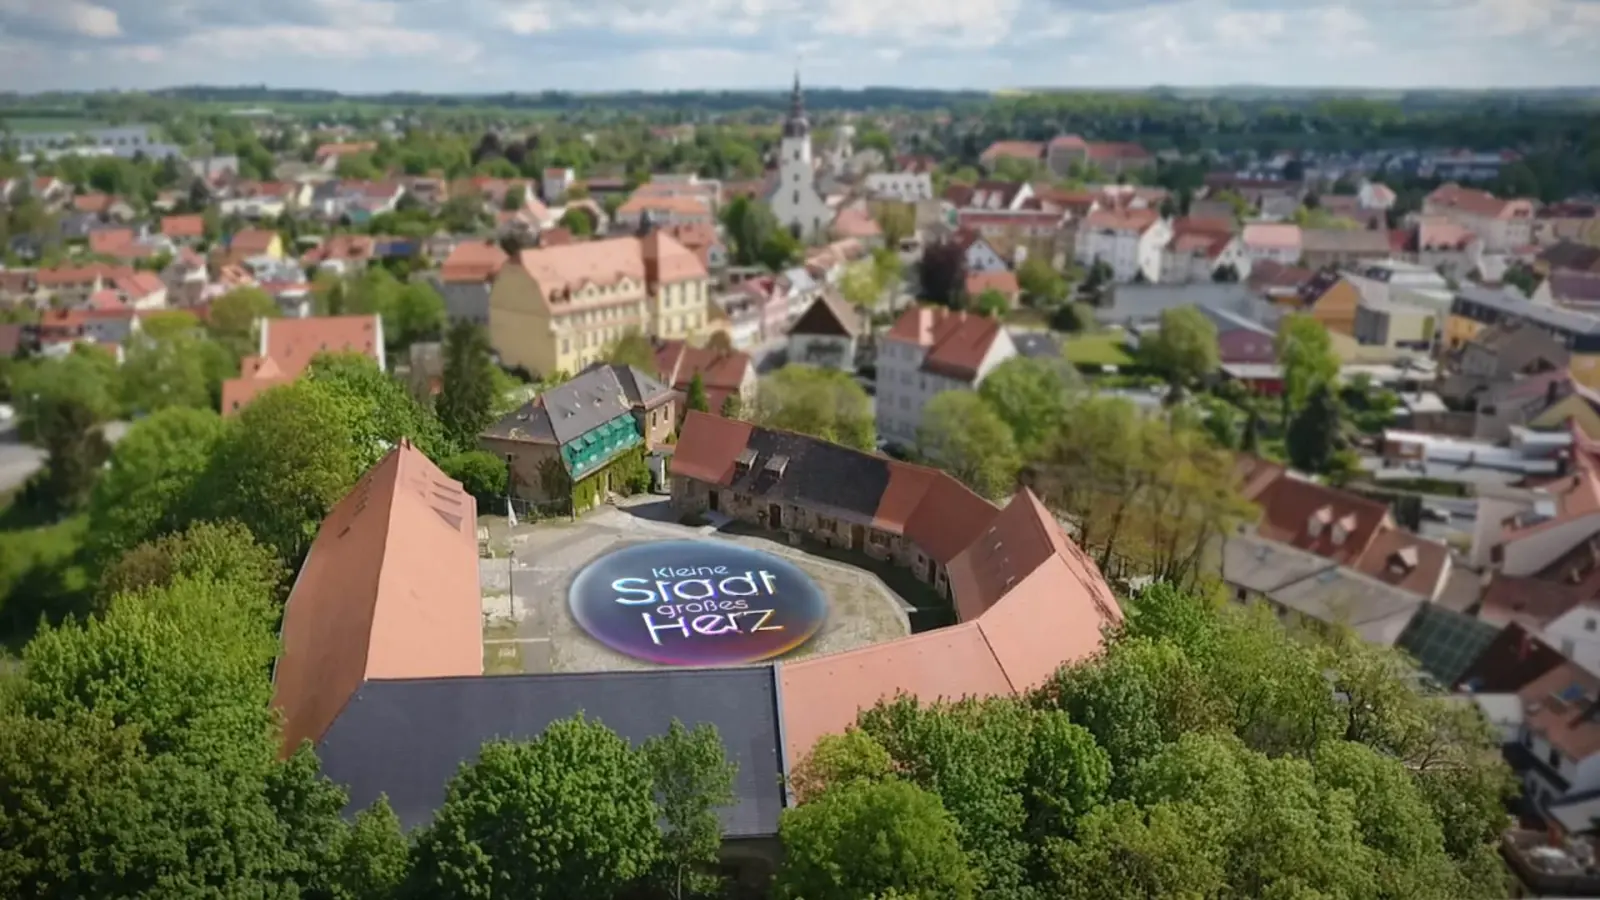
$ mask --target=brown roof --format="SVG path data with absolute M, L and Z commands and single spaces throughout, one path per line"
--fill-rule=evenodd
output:
M 518 263 L 549 298 L 561 293 L 579 290 L 588 285 L 613 286 L 625 279 L 642 284 L 646 282 L 646 269 L 640 241 L 635 237 L 620 237 L 558 246 L 522 250 L 518 257 Z
M 694 347 L 681 340 L 657 341 L 655 353 L 657 371 L 665 383 L 679 391 L 687 391 L 696 373 L 700 375 L 712 409 L 718 409 L 726 397 L 740 390 L 748 374 L 754 370 L 750 356 L 742 351 L 722 350 L 709 347 Z
M 302 374 L 316 355 L 325 352 L 352 352 L 366 354 L 381 362 L 383 351 L 381 318 L 375 314 L 287 319 L 264 319 L 260 324 L 264 355 L 248 357 L 241 361 L 241 377 L 224 381 L 222 388 L 222 409 L 225 414 L 238 411 L 267 389 L 290 382 Z
M 1021 291 L 1015 274 L 1007 269 L 1002 271 L 972 272 L 967 274 L 965 281 L 965 291 L 968 296 L 974 298 L 988 290 L 994 290 L 1013 300 Z
M 1440 586 L 1442 577 L 1450 563 L 1449 549 L 1443 544 L 1394 527 L 1386 526 L 1379 529 L 1366 550 L 1355 564 L 1355 568 L 1368 575 L 1398 588 L 1431 598 Z
M 659 212 L 682 217 L 702 217 L 708 220 L 713 216 L 710 207 L 704 199 L 695 196 L 677 195 L 663 195 L 648 192 L 637 192 L 618 208 L 616 216 L 623 217 Z
M 1160 220 L 1160 211 L 1153 209 L 1098 209 L 1091 212 L 1084 218 L 1082 228 L 1124 231 L 1144 232 Z
M 1600 723 L 1595 717 L 1600 679 L 1574 663 L 1564 662 L 1530 683 L 1518 692 L 1524 704 L 1524 725 L 1533 733 L 1543 737 L 1566 756 L 1580 762 L 1600 750 Z
M 952 311 L 944 307 L 917 306 L 908 309 L 898 317 L 887 333 L 888 338 L 914 343 L 928 350 L 922 368 L 928 372 L 968 381 L 975 380 L 979 367 L 1002 332 L 1001 324 L 995 319 L 962 311 Z
M 370 152 L 377 150 L 377 143 L 368 142 L 332 143 L 320 145 L 315 152 L 316 159 L 322 160 L 332 156 Z
M 1088 144 L 1087 151 L 1090 159 L 1102 161 L 1111 160 L 1141 160 L 1150 158 L 1151 154 L 1144 148 L 1138 144 L 1127 142 L 1096 142 Z
M 119 200 L 114 196 L 102 193 L 89 193 L 73 197 L 73 206 L 78 212 L 97 213 L 105 213 Z
M 1390 513 L 1384 504 L 1298 478 L 1282 477 L 1274 481 L 1261 495 L 1262 516 L 1257 532 L 1265 538 L 1287 544 L 1345 565 L 1353 565 L 1362 555 Z M 1311 526 L 1314 517 L 1318 527 L 1314 535 Z M 1342 529 L 1345 533 L 1339 541 L 1335 532 Z
M 283 712 L 284 755 L 296 749 L 302 740 L 318 740 L 365 680 L 482 675 L 481 612 L 477 570 L 476 507 L 474 499 L 408 442 L 403 441 L 357 483 L 326 517 L 299 573 L 284 612 L 281 653 L 274 672 L 274 706 Z
M 685 477 L 713 484 L 726 484 L 731 480 L 738 455 L 747 445 L 753 426 L 747 422 L 690 410 L 687 414 L 671 462 L 671 472 L 676 477 Z
M 90 252 L 95 254 L 123 256 L 133 250 L 135 242 L 135 232 L 130 228 L 114 228 L 91 231 L 88 236 L 88 244 Z
M 651 284 L 667 283 L 708 278 L 708 272 L 701 258 L 670 235 L 655 229 L 640 241 L 647 277 Z
M 204 217 L 200 215 L 174 215 L 163 217 L 161 221 L 161 234 L 171 238 L 198 238 L 203 236 L 204 230 Z
M 859 336 L 863 329 L 863 317 L 861 313 L 832 291 L 824 291 L 801 315 L 789 329 L 789 334 L 847 337 Z
M 1272 260 L 1261 260 L 1252 264 L 1250 274 L 1247 279 L 1247 284 L 1253 291 L 1265 291 L 1284 290 L 1297 291 L 1301 286 L 1315 277 L 1316 272 L 1310 269 L 1285 265 Z
M 441 265 L 440 277 L 443 282 L 479 282 L 488 280 L 498 273 L 507 260 L 507 254 L 497 245 L 489 242 L 467 241 L 454 247 Z
M 1475 659 L 1453 687 L 1459 690 L 1470 690 L 1477 693 L 1505 693 L 1518 691 L 1566 661 L 1562 654 L 1519 624 L 1513 623 L 1505 627 Z
M 1475 215 L 1493 218 L 1511 218 L 1517 216 L 1533 216 L 1532 202 L 1524 199 L 1501 199 L 1485 191 L 1463 187 L 1454 183 L 1445 183 L 1425 198 L 1428 203 Z
M 986 163 L 1001 158 L 1011 158 L 1027 160 L 1038 160 L 1043 156 L 1045 147 L 1044 143 L 1031 141 L 996 141 L 982 152 L 980 159 Z
M 832 232 L 836 237 L 847 238 L 875 238 L 882 235 L 882 229 L 870 213 L 860 208 L 851 207 L 839 211 L 831 227 Z
M 1235 456 L 1235 474 L 1239 482 L 1241 493 L 1245 500 L 1255 502 L 1275 482 L 1287 472 L 1286 466 L 1252 455 L 1240 453 Z
M 247 254 L 258 254 L 267 252 L 277 234 L 273 231 L 261 229 L 245 229 L 235 234 L 229 241 L 228 248 L 231 252 Z

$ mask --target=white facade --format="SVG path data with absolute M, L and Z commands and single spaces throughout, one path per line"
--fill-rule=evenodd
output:
M 813 242 L 819 238 L 833 219 L 833 211 L 817 188 L 815 167 L 809 125 L 804 115 L 803 103 L 798 76 L 795 81 L 789 116 L 785 122 L 779 148 L 778 179 L 768 199 L 777 221 L 802 241 Z
M 1250 259 L 1244 254 L 1242 243 L 1235 236 L 1227 244 L 1221 253 L 1213 260 L 1205 250 L 1191 251 L 1164 249 L 1159 270 L 1161 281 L 1165 283 L 1182 283 L 1211 282 L 1216 271 L 1225 265 L 1232 265 L 1238 273 L 1240 282 L 1244 280 L 1250 272 Z
M 934 199 L 934 189 L 930 174 L 921 173 L 899 172 L 901 173 L 874 173 L 867 175 L 864 181 L 864 187 L 870 195 L 885 199 L 892 199 L 904 202 L 916 202 Z
M 990 272 L 1007 271 L 1010 267 L 985 240 L 979 239 L 968 246 L 964 253 L 966 268 L 969 273 L 976 272 Z
M 790 333 L 787 342 L 787 359 L 791 362 L 851 372 L 855 370 L 856 349 L 857 343 L 855 337 L 834 335 L 802 334 Z
M 1016 354 L 1015 346 L 1006 330 L 1000 329 L 978 368 L 976 378 L 970 383 L 922 371 L 923 363 L 930 349 L 911 342 L 885 337 L 880 344 L 877 360 L 876 422 L 880 438 L 895 446 L 914 447 L 917 443 L 922 411 L 933 397 L 947 390 L 975 390 L 993 369 Z
M 1131 282 L 1140 274 L 1151 283 L 1161 281 L 1161 267 L 1164 250 L 1171 237 L 1171 227 L 1166 221 L 1159 219 L 1140 230 L 1132 227 L 1102 228 L 1080 227 L 1077 237 L 1076 260 L 1081 266 L 1091 266 L 1097 259 L 1109 265 L 1117 282 Z

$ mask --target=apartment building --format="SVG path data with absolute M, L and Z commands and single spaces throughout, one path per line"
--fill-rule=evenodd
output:
M 995 367 L 1016 354 L 1016 348 L 1007 332 L 996 319 L 937 307 L 916 306 L 903 312 L 880 341 L 877 363 L 876 421 L 880 437 L 894 446 L 915 447 L 923 409 L 934 396 L 948 390 L 974 390 Z
M 1088 266 L 1099 260 L 1111 267 L 1114 279 L 1119 282 L 1130 282 L 1140 277 L 1149 282 L 1159 281 L 1163 252 L 1172 236 L 1172 229 L 1156 209 L 1100 209 L 1089 213 L 1083 220 L 1077 231 L 1075 256 L 1080 265 Z
M 1521 198 L 1502 199 L 1484 191 L 1447 182 L 1425 198 L 1421 212 L 1425 216 L 1442 216 L 1468 229 L 1481 239 L 1484 251 L 1503 252 L 1528 245 L 1533 241 L 1534 205 L 1532 200 Z
M 697 256 L 666 234 L 655 231 L 643 238 L 626 237 L 526 250 L 502 268 L 489 295 L 490 338 L 504 365 L 522 366 L 535 373 L 575 372 L 600 359 L 605 347 L 631 330 L 640 330 L 670 341 L 701 333 L 708 316 L 708 274 Z

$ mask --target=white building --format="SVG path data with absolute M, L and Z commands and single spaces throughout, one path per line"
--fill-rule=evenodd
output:
M 1534 213 L 1533 202 L 1526 199 L 1502 199 L 1484 191 L 1446 183 L 1424 198 L 1422 216 L 1443 216 L 1470 231 L 1481 239 L 1484 251 L 1504 252 L 1531 244 Z
M 895 200 L 909 203 L 932 200 L 935 195 L 930 173 L 897 172 L 895 173 L 872 173 L 867 175 L 863 183 L 868 195 L 878 199 Z
M 544 169 L 541 180 L 541 196 L 546 204 L 558 204 L 564 201 L 569 191 L 576 180 L 575 172 L 572 168 L 553 167 Z M 525 193 L 525 199 L 531 199 Z
M 796 73 L 789 114 L 784 123 L 779 151 L 778 179 L 767 199 L 778 221 L 800 239 L 809 242 L 816 240 L 833 220 L 833 212 L 817 186 L 809 124 L 805 116 L 800 81 Z
M 791 362 L 851 372 L 855 370 L 858 342 L 865 324 L 861 312 L 833 293 L 825 293 L 813 301 L 811 306 L 789 330 L 787 345 L 787 359 Z
M 880 437 L 890 444 L 905 447 L 916 447 L 923 409 L 935 395 L 949 390 L 974 390 L 993 369 L 1017 353 L 1015 346 L 1008 333 L 996 319 L 942 308 L 915 306 L 902 313 L 880 342 L 877 358 L 876 423 Z
M 1159 282 L 1163 252 L 1171 237 L 1171 227 L 1155 209 L 1123 210 L 1102 209 L 1094 211 L 1084 218 L 1078 229 L 1075 255 L 1078 263 L 1087 267 L 1099 260 L 1109 265 L 1117 282 L 1131 282 L 1139 276 L 1150 282 Z

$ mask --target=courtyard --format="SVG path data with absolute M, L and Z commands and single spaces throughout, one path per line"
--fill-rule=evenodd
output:
M 823 626 L 811 639 L 782 658 L 787 659 L 843 651 L 910 635 L 912 607 L 872 572 L 832 559 L 821 558 L 762 534 L 720 532 L 712 525 L 680 525 L 662 497 L 650 497 L 622 508 L 605 506 L 574 521 L 559 519 L 510 526 L 502 517 L 486 516 L 479 519 L 495 557 L 480 559 L 480 585 L 484 618 L 484 661 L 486 674 L 506 674 L 656 669 L 656 664 L 636 659 L 600 643 L 583 630 L 569 611 L 568 592 L 575 577 L 592 561 L 634 544 L 674 540 L 727 543 L 772 554 L 800 569 L 826 597 L 829 609 Z

